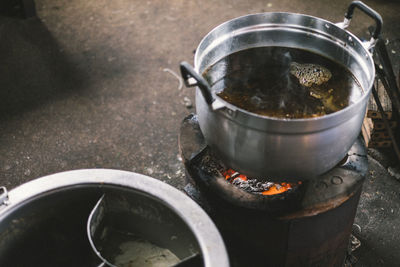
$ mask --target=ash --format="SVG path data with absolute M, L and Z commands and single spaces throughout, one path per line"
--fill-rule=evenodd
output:
M 273 186 L 275 185 L 279 190 L 280 186 L 281 185 L 270 182 L 260 182 L 256 179 L 252 179 L 244 180 L 238 177 L 233 179 L 232 184 L 241 189 L 247 192 L 252 193 L 258 194 L 262 194 L 262 192 L 268 190 Z

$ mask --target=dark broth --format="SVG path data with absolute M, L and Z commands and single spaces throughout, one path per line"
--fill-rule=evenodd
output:
M 307 118 L 321 116 L 340 110 L 360 99 L 363 91 L 359 83 L 349 71 L 341 65 L 323 56 L 301 49 L 278 47 L 261 47 L 253 48 L 237 52 L 223 58 L 208 68 L 203 74 L 217 95 L 233 105 L 253 113 L 274 117 L 285 118 Z M 294 70 L 308 70 L 307 79 L 302 79 L 295 75 Z M 318 82 L 308 82 L 309 77 L 314 77 Z M 323 76 L 324 72 L 320 70 L 324 70 L 327 75 Z

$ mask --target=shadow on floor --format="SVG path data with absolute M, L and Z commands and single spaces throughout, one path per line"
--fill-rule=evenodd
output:
M 0 2 L 0 14 L 1 16 L 14 17 L 24 18 L 31 17 L 36 15 L 35 6 L 35 1 L 33 0 L 3 0 L 1 1 Z
M 0 119 L 9 117 L 19 113 L 28 111 L 52 99 L 63 97 L 70 92 L 81 89 L 85 80 L 85 75 L 76 68 L 65 56 L 56 41 L 43 23 L 37 18 L 25 19 L 27 20 L 0 17 Z

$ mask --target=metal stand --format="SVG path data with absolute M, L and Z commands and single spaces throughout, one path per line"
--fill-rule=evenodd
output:
M 386 46 L 383 39 L 379 38 L 376 44 L 375 49 L 375 53 L 382 67 L 382 70 L 377 63 L 375 65 L 377 77 L 383 84 L 384 88 L 391 100 L 398 117 L 400 119 L 400 91 L 397 85 L 396 80 L 390 59 L 387 52 Z M 383 120 L 385 126 L 391 139 L 396 155 L 400 163 L 400 149 L 394 134 L 386 117 L 379 98 L 375 87 L 373 87 L 372 92 L 373 96 Z

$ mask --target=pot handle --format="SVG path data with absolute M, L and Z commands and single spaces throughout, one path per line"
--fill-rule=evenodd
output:
M 356 8 L 360 9 L 362 11 L 367 15 L 373 19 L 375 20 L 375 24 L 376 24 L 374 32 L 371 35 L 371 40 L 369 41 L 368 48 L 369 49 L 373 48 L 375 44 L 381 33 L 383 21 L 382 18 L 379 13 L 378 13 L 374 10 L 362 2 L 360 1 L 353 1 L 349 6 L 345 15 L 345 17 L 344 22 L 336 24 L 340 27 L 344 29 L 348 27 L 353 16 L 354 10 Z
M 203 77 L 199 75 L 189 63 L 185 62 L 181 62 L 180 65 L 180 69 L 183 80 L 186 86 L 187 87 L 191 87 L 198 86 L 207 104 L 211 105 L 213 101 L 212 100 L 211 89 L 208 83 Z M 195 81 L 192 80 L 194 79 Z

